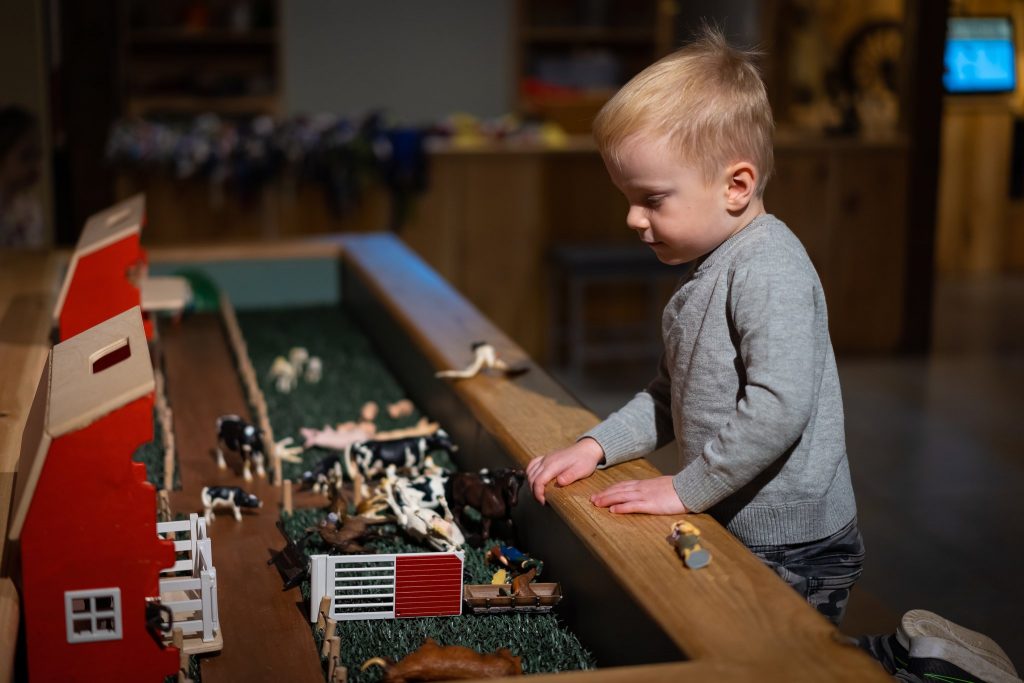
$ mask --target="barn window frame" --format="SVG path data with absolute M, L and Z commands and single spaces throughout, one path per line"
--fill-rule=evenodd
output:
M 71 643 L 83 643 L 117 640 L 123 639 L 123 625 L 120 587 L 108 587 L 85 590 L 65 591 L 64 595 L 67 641 Z

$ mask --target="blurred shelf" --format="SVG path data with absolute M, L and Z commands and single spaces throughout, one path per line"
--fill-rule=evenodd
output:
M 618 28 L 591 26 L 547 27 L 537 26 L 531 26 L 523 28 L 522 39 L 527 42 L 540 43 L 588 43 L 629 44 L 649 45 L 655 41 L 654 27 Z
M 198 113 L 211 112 L 229 114 L 247 114 L 276 113 L 279 105 L 279 97 L 275 95 L 229 96 L 168 95 L 158 96 L 129 96 L 126 101 L 126 113 L 131 116 L 144 116 L 149 113 L 163 113 L 167 112 Z
M 229 48 L 233 46 L 262 47 L 275 48 L 278 41 L 276 33 L 273 29 L 263 29 L 243 31 L 221 30 L 211 30 L 197 31 L 180 28 L 169 28 L 165 29 L 130 29 L 127 42 L 133 47 L 189 47 L 204 46 Z
M 570 133 L 588 133 L 593 115 L 613 93 L 634 75 L 671 50 L 675 12 L 675 0 L 604 0 L 600 2 L 582 2 L 578 0 L 518 0 L 516 96 L 520 113 L 538 115 L 558 123 Z M 530 89 L 529 82 L 551 92 L 539 93 Z
M 191 0 L 119 0 L 119 46 L 120 97 L 123 115 L 150 117 L 165 115 L 178 118 L 209 112 L 229 116 L 239 116 L 280 113 L 282 98 L 281 0 L 242 0 L 219 3 L 196 3 Z

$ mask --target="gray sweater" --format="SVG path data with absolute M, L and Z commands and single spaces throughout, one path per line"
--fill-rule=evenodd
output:
M 605 451 L 604 467 L 646 455 L 675 438 L 681 469 L 672 479 L 682 503 L 693 512 L 708 512 L 748 546 L 801 543 L 828 537 L 853 519 L 856 509 L 846 454 L 842 400 L 822 287 L 806 252 L 794 234 L 776 217 L 763 214 L 691 267 L 665 307 L 662 320 L 664 352 L 658 374 L 648 388 L 585 435 L 596 439 Z

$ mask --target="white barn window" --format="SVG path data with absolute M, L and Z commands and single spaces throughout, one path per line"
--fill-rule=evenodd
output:
M 64 595 L 67 637 L 68 643 L 76 643 L 112 640 L 120 640 L 122 636 L 121 596 L 119 587 L 86 590 L 66 591 Z

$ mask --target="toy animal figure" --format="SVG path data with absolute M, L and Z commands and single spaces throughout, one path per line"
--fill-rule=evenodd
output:
M 218 486 L 214 487 L 204 487 L 201 491 L 201 499 L 204 509 L 204 516 L 208 525 L 216 518 L 212 510 L 219 507 L 230 507 L 236 521 L 241 521 L 241 512 L 243 508 L 253 509 L 262 507 L 262 503 L 257 496 L 248 493 L 239 487 L 227 487 Z
M 402 498 L 400 485 L 396 485 L 396 480 L 385 480 L 382 485 L 387 502 L 393 513 L 397 524 L 410 535 L 420 541 L 430 545 L 439 551 L 453 551 L 465 544 L 465 538 L 456 524 L 441 517 L 437 512 L 423 508 Z
M 435 450 L 443 450 L 450 455 L 458 450 L 448 434 L 443 429 L 439 429 L 431 435 L 387 440 L 376 440 L 355 444 L 347 451 L 347 457 L 351 458 L 365 477 L 372 477 L 378 475 L 389 465 L 400 467 L 416 467 L 421 466 L 427 454 Z
M 162 650 L 166 648 L 164 637 L 169 637 L 173 630 L 173 612 L 170 607 L 162 604 L 158 598 L 147 599 L 145 610 L 145 617 L 146 629 L 150 636 Z
M 481 514 L 481 540 L 489 539 L 492 522 L 498 520 L 504 523 L 506 530 L 512 531 L 511 513 L 518 501 L 518 491 L 525 478 L 525 472 L 520 469 L 499 469 L 492 473 L 487 470 L 482 470 L 478 473 L 468 472 L 457 472 L 452 474 L 448 482 L 448 501 L 455 518 L 463 528 L 467 529 L 467 520 L 463 513 L 466 506 L 472 507 Z
M 309 383 L 318 383 L 322 377 L 322 360 L 317 356 L 311 356 L 307 362 L 304 374 L 305 381 Z
M 379 536 L 378 532 L 371 527 L 388 522 L 383 518 L 370 518 L 353 515 L 347 515 L 341 516 L 331 513 L 316 527 L 306 528 L 307 533 L 315 531 L 320 535 L 321 539 L 339 553 L 344 554 L 366 552 L 366 548 L 361 543 Z
M 314 492 L 329 491 L 332 483 L 336 485 L 342 480 L 341 454 L 335 453 L 326 456 L 316 463 L 310 470 L 306 470 L 302 476 L 303 486 L 311 486 Z
M 300 432 L 304 439 L 304 448 L 316 446 L 329 449 L 342 451 L 357 443 L 362 443 L 373 439 L 376 433 L 376 426 L 371 422 L 347 422 L 340 424 L 336 427 L 326 426 L 320 430 L 306 427 L 300 428 Z
M 267 375 L 274 381 L 276 390 L 281 393 L 289 393 L 297 386 L 298 374 L 295 368 L 287 359 L 282 356 L 276 356 L 270 369 Z
M 397 477 L 394 465 L 388 465 L 386 479 L 393 482 L 403 500 L 409 504 L 438 512 L 448 521 L 453 521 L 454 517 L 447 503 L 445 492 L 449 474 L 439 468 L 432 472 L 420 474 L 411 478 Z M 425 461 L 432 461 L 428 455 Z
M 226 464 L 223 453 L 223 448 L 240 453 L 243 460 L 243 476 L 246 481 L 252 481 L 250 462 L 255 462 L 258 476 L 265 477 L 264 461 L 265 453 L 261 431 L 253 425 L 246 422 L 236 415 L 225 415 L 218 418 L 216 423 L 218 440 L 217 457 L 218 468 L 226 469 Z
M 512 367 L 499 358 L 495 349 L 491 344 L 479 340 L 470 346 L 474 353 L 474 361 L 468 366 L 461 370 L 448 370 L 435 372 L 435 377 L 441 378 L 464 379 L 473 377 L 484 369 L 495 369 L 503 372 L 508 376 L 514 376 L 527 372 L 528 368 L 524 366 Z
M 522 675 L 521 659 L 506 648 L 487 654 L 481 654 L 469 648 L 455 645 L 442 646 L 428 637 L 419 648 L 396 663 L 380 657 L 371 658 L 362 664 L 361 671 L 365 671 L 372 666 L 381 666 L 384 670 L 384 681 L 388 683 L 411 683 L 418 681 L 462 680 Z
M 307 349 L 303 347 L 293 347 L 289 350 L 288 357 L 288 361 L 297 375 L 302 374 L 304 366 L 310 357 Z

